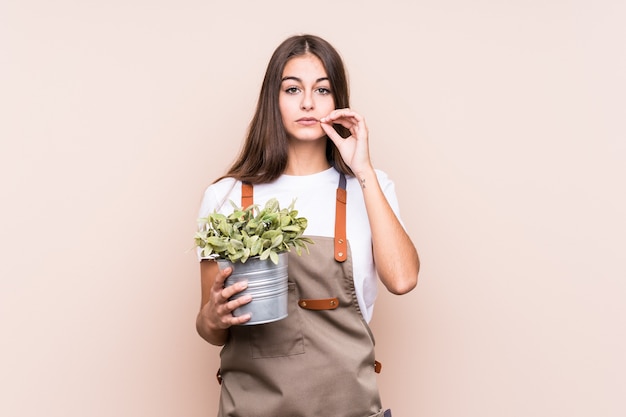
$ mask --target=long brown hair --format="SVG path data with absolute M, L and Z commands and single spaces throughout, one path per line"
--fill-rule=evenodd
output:
M 309 53 L 319 58 L 326 70 L 334 100 L 335 108 L 349 108 L 349 87 L 343 61 L 335 48 L 322 38 L 312 35 L 297 35 L 284 40 L 274 52 L 269 62 L 262 85 L 255 113 L 250 124 L 244 144 L 239 155 L 224 177 L 232 177 L 239 180 L 256 184 L 272 182 L 284 172 L 287 164 L 287 154 L 288 138 L 283 124 L 278 102 L 284 67 L 291 58 Z M 338 150 L 332 141 L 326 138 L 326 156 L 329 163 L 344 174 L 353 175 L 351 170 L 341 157 Z M 336 130 L 345 138 L 349 133 L 343 126 L 335 125 Z

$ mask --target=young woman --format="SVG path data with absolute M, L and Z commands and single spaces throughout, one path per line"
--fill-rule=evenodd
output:
M 261 325 L 239 326 L 250 319 L 249 315 L 234 317 L 232 311 L 252 300 L 245 296 L 229 301 L 230 297 L 246 288 L 245 282 L 223 288 L 231 269 L 219 271 L 215 261 L 201 260 L 201 309 L 197 318 L 197 331 L 209 343 L 222 346 L 219 378 L 221 385 L 219 417 L 384 416 L 375 376 L 374 340 L 367 324 L 371 318 L 379 279 L 390 292 L 403 295 L 416 287 L 419 268 L 418 254 L 398 217 L 398 206 L 393 184 L 384 173 L 373 168 L 369 154 L 367 126 L 363 117 L 349 108 L 348 84 L 341 57 L 327 41 L 315 36 L 303 35 L 289 38 L 278 47 L 271 58 L 264 78 L 256 111 L 241 153 L 226 175 L 207 188 L 199 214 L 203 217 L 216 210 L 228 213 L 232 208 L 227 200 L 242 201 L 242 183 L 252 184 L 254 203 L 263 206 L 269 198 L 278 198 L 281 207 L 287 207 L 295 197 L 299 215 L 308 218 L 307 234 L 316 242 L 309 246 L 310 254 L 289 253 L 289 316 L 282 320 Z M 330 307 L 322 303 L 329 298 L 337 301 Z

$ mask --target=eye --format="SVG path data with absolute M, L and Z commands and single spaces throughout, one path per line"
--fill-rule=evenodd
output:
M 316 90 L 319 94 L 323 95 L 327 95 L 331 94 L 331 90 L 328 88 L 324 87 L 320 87 Z
M 300 89 L 297 87 L 292 86 L 285 89 L 285 92 L 288 94 L 296 94 L 300 92 Z

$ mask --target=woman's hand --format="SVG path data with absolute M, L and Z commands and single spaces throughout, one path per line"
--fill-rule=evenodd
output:
M 247 282 L 242 281 L 224 288 L 225 279 L 233 272 L 231 267 L 220 271 L 215 261 L 201 261 L 202 298 L 201 308 L 197 318 L 197 328 L 200 335 L 211 344 L 223 345 L 227 337 L 229 327 L 245 323 L 251 319 L 250 313 L 235 317 L 232 313 L 235 309 L 250 302 L 252 298 L 250 295 L 245 295 L 229 301 L 232 296 L 239 293 L 247 288 Z
M 343 159 L 358 177 L 361 173 L 372 169 L 369 152 L 368 135 L 368 130 L 364 119 L 361 115 L 347 108 L 345 109 L 337 109 L 333 111 L 327 116 L 320 119 L 322 129 L 334 143 L 340 152 Z M 342 138 L 334 128 L 332 124 L 338 124 L 346 128 L 350 131 L 350 135 L 346 138 Z

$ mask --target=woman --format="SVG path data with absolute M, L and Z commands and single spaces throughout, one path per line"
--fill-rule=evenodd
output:
M 363 117 L 349 108 L 348 84 L 341 57 L 327 41 L 315 36 L 303 35 L 289 38 L 278 47 L 271 58 L 264 78 L 256 111 L 241 153 L 226 175 L 206 189 L 200 212 L 201 218 L 216 209 L 226 213 L 233 208 L 224 201 L 241 201 L 242 182 L 253 184 L 253 203 L 263 206 L 268 199 L 277 197 L 282 207 L 287 207 L 295 197 L 299 214 L 308 219 L 307 233 L 316 243 L 309 246 L 310 254 L 289 253 L 289 316 L 282 320 L 262 325 L 238 326 L 251 319 L 249 315 L 233 316 L 232 311 L 251 300 L 247 295 L 230 301 L 230 297 L 246 288 L 245 282 L 224 288 L 224 281 L 233 270 L 219 271 L 215 261 L 201 260 L 202 301 L 196 324 L 199 334 L 212 345 L 223 345 L 219 378 L 222 383 L 219 416 L 265 417 L 326 416 L 356 417 L 383 416 L 375 375 L 374 340 L 367 324 L 371 318 L 379 278 L 390 292 L 400 295 L 411 291 L 417 283 L 419 259 L 415 248 L 397 216 L 398 208 L 393 184 L 384 173 L 373 168 L 369 154 L 367 126 Z M 318 305 L 328 297 L 336 298 L 339 304 L 332 307 Z M 337 214 L 344 204 L 345 220 Z

